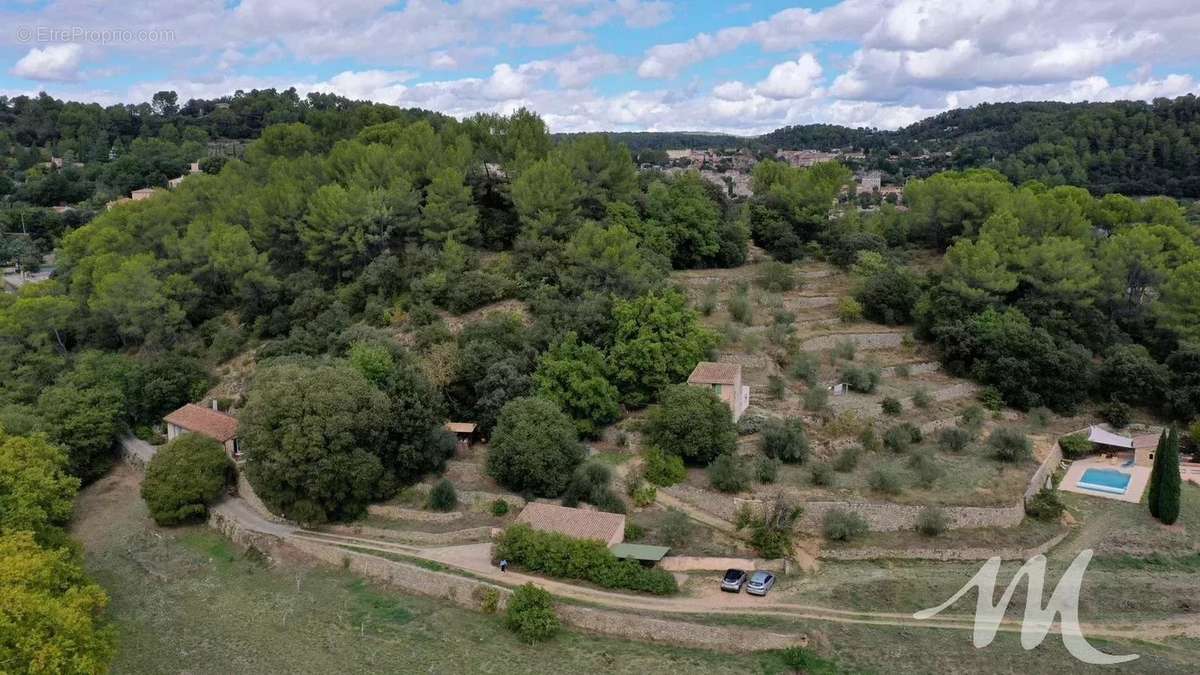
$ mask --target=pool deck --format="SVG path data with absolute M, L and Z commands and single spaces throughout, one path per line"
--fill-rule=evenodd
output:
M 1060 490 L 1132 503 L 1140 503 L 1144 491 L 1148 482 L 1150 471 L 1148 467 L 1135 466 L 1123 467 L 1126 457 L 1119 457 L 1115 462 L 1097 457 L 1089 457 L 1075 461 L 1071 464 L 1059 486 Z M 1130 481 L 1124 495 L 1084 488 L 1078 485 L 1083 473 L 1089 468 L 1117 470 L 1130 474 Z

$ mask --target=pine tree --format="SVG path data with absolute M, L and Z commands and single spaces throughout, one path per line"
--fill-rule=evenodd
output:
M 1181 477 L 1179 473 L 1179 462 L 1180 440 L 1178 430 L 1171 429 L 1162 459 L 1161 474 L 1157 491 L 1159 518 L 1162 523 L 1168 525 L 1174 524 L 1178 519 L 1180 511 L 1181 485 Z
M 1150 512 L 1153 517 L 1158 518 L 1160 513 L 1158 497 L 1159 491 L 1159 484 L 1162 473 L 1162 463 L 1166 445 L 1168 432 L 1164 430 L 1159 439 L 1155 451 L 1151 474 L 1148 481 L 1147 499 Z

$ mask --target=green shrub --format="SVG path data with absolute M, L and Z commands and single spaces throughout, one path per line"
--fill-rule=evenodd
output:
M 736 530 L 740 531 L 750 526 L 755 520 L 757 516 L 754 509 L 749 503 L 743 502 L 738 507 L 735 512 L 734 522 Z
M 877 368 L 861 366 L 853 366 L 843 369 L 841 376 L 842 380 L 850 390 L 860 393 L 869 394 L 874 392 L 880 381 L 880 373 Z
M 689 516 L 684 512 L 674 508 L 669 508 L 658 529 L 658 537 L 669 546 L 678 547 L 688 542 L 691 538 L 694 528 L 693 524 Z
M 508 502 L 502 498 L 498 498 L 492 502 L 491 509 L 492 516 L 501 517 L 507 514 L 510 508 Z
M 932 488 L 937 481 L 944 473 L 943 468 L 933 456 L 928 452 L 922 452 L 911 455 L 909 462 L 910 467 L 916 475 L 917 486 L 927 489 Z
M 865 451 L 872 452 L 877 452 L 883 447 L 880 439 L 873 426 L 868 426 L 863 429 L 859 435 L 859 441 Z
M 745 491 L 750 487 L 751 478 L 749 469 L 744 461 L 730 453 L 719 455 L 710 465 L 707 470 L 710 482 L 713 487 L 721 492 L 734 493 Z
M 654 503 L 657 497 L 657 490 L 655 486 L 647 483 L 641 483 L 634 491 L 631 497 L 635 506 L 642 508 Z
M 788 501 L 782 496 L 778 496 L 759 516 L 753 518 L 750 524 L 751 531 L 750 542 L 763 558 L 773 559 L 790 556 L 792 552 L 792 540 L 795 522 L 802 513 L 802 509 Z
M 1101 408 L 1099 416 L 1115 429 L 1122 429 L 1130 424 L 1131 418 L 1131 411 L 1128 405 L 1119 401 L 1112 401 Z
M 872 470 L 868 476 L 868 483 L 871 489 L 886 495 L 900 495 L 903 491 L 903 482 L 900 473 L 896 467 L 889 465 L 879 465 Z
M 863 453 L 863 448 L 860 446 L 849 446 L 842 450 L 833 461 L 833 467 L 836 471 L 844 473 L 852 472 L 856 468 Z
M 1084 435 L 1068 435 L 1059 439 L 1059 444 L 1065 458 L 1070 459 L 1077 459 L 1092 453 L 1094 448 L 1093 444 Z
M 526 583 L 515 590 L 508 602 L 505 619 L 505 626 L 515 632 L 521 641 L 532 644 L 553 638 L 560 631 L 560 623 L 554 611 L 552 596 L 547 591 L 530 583 Z
M 881 408 L 883 413 L 893 416 L 901 415 L 903 408 L 901 401 L 893 397 L 884 397 L 881 402 Z
M 216 441 L 201 435 L 189 433 L 178 437 L 157 451 L 148 464 L 141 488 L 141 495 L 156 523 L 160 525 L 172 525 L 203 520 L 207 515 L 209 506 L 219 499 L 232 476 L 233 468 L 222 445 Z
M 797 351 L 792 358 L 791 369 L 791 376 L 796 379 L 804 382 L 811 388 L 815 387 L 819 373 L 819 364 L 816 358 L 811 354 L 801 351 Z
M 732 318 L 739 323 L 747 326 L 751 324 L 753 319 L 753 311 L 751 303 L 747 293 L 740 291 L 734 294 L 727 302 L 727 308 Z
M 1031 517 L 1041 521 L 1050 522 L 1058 519 L 1066 508 L 1054 489 L 1043 488 L 1026 503 L 1026 513 Z
M 797 281 L 794 268 L 786 263 L 775 261 L 768 261 L 760 264 L 756 277 L 756 283 L 765 290 L 776 292 L 784 292 L 793 290 L 797 285 Z
M 857 513 L 838 508 L 827 511 L 822 522 L 822 530 L 825 537 L 830 540 L 847 542 L 858 539 L 868 532 L 868 525 L 864 518 Z
M 720 286 L 718 282 L 711 282 L 705 286 L 699 308 L 700 312 L 705 316 L 710 316 L 716 309 Z
M 782 377 L 775 375 L 768 376 L 768 395 L 774 400 L 781 400 L 785 397 L 787 389 L 785 381 Z
M 574 539 L 558 533 L 536 531 L 524 524 L 516 524 L 509 527 L 498 537 L 493 554 L 496 559 L 507 559 L 511 564 L 553 577 L 584 580 L 605 588 L 620 588 L 662 595 L 674 594 L 678 589 L 674 576 L 664 570 L 645 568 L 635 561 L 623 561 L 616 558 L 602 541 Z
M 805 410 L 813 412 L 820 412 L 826 410 L 828 406 L 829 392 L 824 386 L 814 386 L 807 389 L 804 396 L 803 402 L 803 406 Z
M 948 527 L 948 518 L 945 513 L 940 507 L 934 506 L 926 506 L 918 515 L 916 523 L 916 530 L 923 535 L 932 537 L 942 534 Z
M 834 471 L 830 464 L 822 462 L 812 464 L 811 471 L 811 477 L 813 485 L 825 487 L 832 486 L 834 482 Z
M 1009 427 L 995 429 L 990 435 L 987 442 L 996 459 L 1005 462 L 1016 463 L 1032 459 L 1032 447 L 1031 443 L 1024 433 L 1017 429 Z
M 624 539 L 627 541 L 637 541 L 642 539 L 645 534 L 645 529 L 641 526 L 635 523 L 627 522 L 624 529 Z
M 894 366 L 893 371 L 894 375 L 899 378 L 906 379 L 910 377 L 911 373 L 911 367 L 907 364 L 902 364 Z
M 958 453 L 965 449 L 971 440 L 972 436 L 968 431 L 959 427 L 950 427 L 939 430 L 937 440 L 939 448 L 945 451 Z
M 763 484 L 773 484 L 776 480 L 780 461 L 775 458 L 760 456 L 757 461 L 756 466 L 756 477 L 758 481 Z
M 912 401 L 914 406 L 920 409 L 927 409 L 933 404 L 933 399 L 929 391 L 923 388 L 919 388 L 912 396 Z
M 831 661 L 818 657 L 802 647 L 796 646 L 782 650 L 779 654 L 779 659 L 787 672 L 796 673 L 802 673 L 806 675 L 835 675 L 842 671 Z
M 857 350 L 857 345 L 853 340 L 847 339 L 837 340 L 832 351 L 833 358 L 848 361 L 854 360 Z
M 906 422 L 890 427 L 885 433 L 883 439 L 883 445 L 894 452 L 899 453 L 903 453 L 909 450 L 913 445 L 921 442 L 922 438 L 922 434 L 919 428 L 912 424 Z
M 964 409 L 959 418 L 960 426 L 972 434 L 972 436 L 978 435 L 981 430 L 985 420 L 986 412 L 983 407 L 978 404 L 972 404 Z
M 1046 428 L 1049 424 L 1052 418 L 1052 413 L 1048 408 L 1042 407 L 1037 407 L 1030 411 L 1028 416 L 1031 425 L 1036 428 Z
M 863 317 L 863 308 L 861 304 L 852 297 L 847 296 L 839 299 L 837 304 L 836 311 L 838 319 L 844 323 L 855 323 L 861 321 Z
M 643 452 L 644 462 L 644 476 L 646 481 L 654 485 L 666 487 L 679 483 L 686 478 L 686 470 L 682 458 L 676 455 L 670 455 L 655 447 L 650 447 Z
M 448 512 L 456 508 L 458 504 L 458 500 L 456 490 L 453 484 L 450 480 L 443 478 L 434 485 L 430 492 L 428 502 L 428 508 L 435 511 Z
M 493 614 L 497 611 L 500 597 L 499 591 L 495 588 L 485 587 L 482 591 L 480 599 L 481 605 L 481 611 L 487 614 Z
M 612 476 L 612 468 L 596 460 L 589 460 L 575 469 L 562 498 L 562 505 L 572 507 L 582 501 L 592 505 L 603 511 L 614 513 L 626 513 L 626 508 L 624 503 L 611 488 Z
M 766 456 L 790 463 L 802 463 L 807 460 L 810 450 L 810 445 L 802 421 L 797 418 L 793 418 L 785 421 L 771 420 L 764 425 L 760 444 L 763 452 Z
M 1002 409 L 1004 402 L 1003 396 L 1000 391 L 993 387 L 988 386 L 981 390 L 978 397 L 983 407 L 990 411 L 997 412 Z
M 737 421 L 737 431 L 738 435 L 748 435 L 758 433 L 766 423 L 768 418 L 760 412 L 756 411 L 752 413 L 747 412 Z

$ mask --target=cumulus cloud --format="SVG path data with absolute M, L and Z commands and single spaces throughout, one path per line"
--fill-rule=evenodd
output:
M 80 67 L 84 50 L 79 44 L 62 44 L 32 49 L 14 65 L 10 72 L 15 76 L 38 81 L 72 81 L 80 79 Z
M 757 91 L 765 97 L 775 99 L 790 99 L 801 98 L 810 94 L 819 83 L 822 75 L 822 69 L 816 58 L 811 54 L 804 54 L 799 59 L 778 64 L 771 69 L 766 79 L 756 87 Z
M 174 30 L 174 42 L 112 44 L 99 47 L 47 43 L 27 52 L 8 70 L 12 75 L 45 85 L 56 96 L 109 103 L 148 100 L 157 90 L 174 89 L 183 98 L 225 96 L 239 89 L 295 87 L 301 94 L 318 91 L 465 116 L 478 112 L 507 112 L 524 105 L 540 112 L 554 131 L 627 130 L 708 130 L 752 134 L 791 124 L 822 122 L 893 129 L 945 110 L 987 101 L 1148 99 L 1197 92 L 1199 71 L 1178 66 L 1200 58 L 1200 3 L 1163 0 L 840 0 L 820 9 L 790 8 L 755 22 L 719 8 L 705 31 L 680 41 L 655 45 L 653 28 L 692 7 L 685 3 L 650 0 L 351 0 L 335 4 L 324 0 L 243 0 L 239 3 L 160 0 L 152 16 L 128 3 L 105 6 L 104 21 L 111 26 Z M 0 25 L 95 25 L 94 0 L 58 0 L 29 6 L 21 12 L 0 7 Z M 615 53 L 603 42 L 612 28 L 643 43 L 638 54 Z M 129 62 L 162 63 L 170 75 L 134 80 Z M 712 72 L 692 66 L 738 51 L 738 60 Z M 22 93 L 31 87 L 19 82 L 0 94 Z M 852 51 L 828 50 L 829 43 L 852 45 Z M 632 82 L 610 76 L 634 73 L 643 79 Z M 1131 70 L 1127 81 L 1112 74 Z

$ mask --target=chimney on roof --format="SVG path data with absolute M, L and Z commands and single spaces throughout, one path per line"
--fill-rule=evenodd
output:
M 218 399 L 214 397 L 211 401 L 211 410 L 220 412 L 219 411 Z

